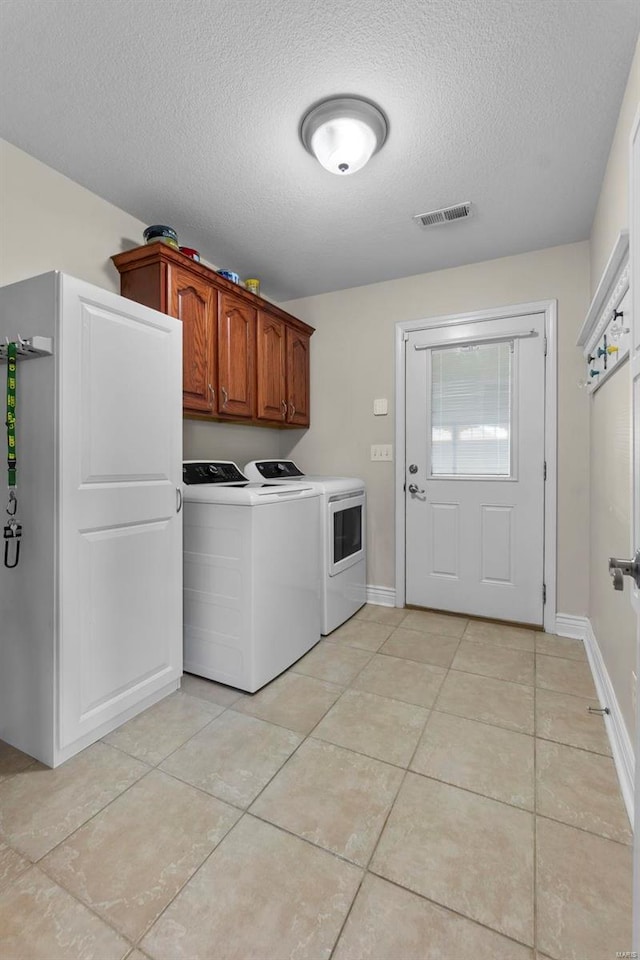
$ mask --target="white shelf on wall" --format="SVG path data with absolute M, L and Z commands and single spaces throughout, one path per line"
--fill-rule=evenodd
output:
M 585 359 L 587 387 L 589 393 L 595 392 L 629 356 L 630 334 L 624 332 L 628 327 L 630 305 L 629 280 L 629 230 L 622 230 L 618 236 L 578 336 L 577 345 L 582 347 Z M 618 348 L 616 352 L 610 354 L 606 351 L 613 346 Z M 619 333 L 617 338 L 612 337 L 612 330 Z M 597 375 L 591 376 L 591 370 L 598 370 Z
M 17 355 L 16 359 L 19 361 L 45 356 L 50 356 L 53 352 L 53 342 L 52 338 L 37 336 L 27 338 L 17 337 Z M 8 337 L 6 343 L 0 343 L 0 363 L 4 363 L 7 361 L 8 347 Z

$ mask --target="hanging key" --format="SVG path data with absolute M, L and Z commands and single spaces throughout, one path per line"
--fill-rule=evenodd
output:
M 3 536 L 5 541 L 4 558 L 4 564 L 6 568 L 12 569 L 18 566 L 22 533 L 22 524 L 13 517 L 5 523 Z M 13 562 L 11 562 L 11 553 L 13 553 Z M 11 548 L 13 544 L 13 551 Z

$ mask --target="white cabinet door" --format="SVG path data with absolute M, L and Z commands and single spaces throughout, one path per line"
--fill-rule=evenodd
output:
M 182 519 L 179 514 L 182 452 L 182 333 L 179 321 L 74 279 L 63 277 L 57 341 L 59 424 L 59 532 L 58 577 L 60 602 L 58 614 L 58 749 L 64 748 L 178 677 L 182 671 Z
M 421 330 L 408 335 L 406 350 L 406 602 L 419 606 L 533 624 L 543 623 L 544 511 L 545 321 L 544 313 Z

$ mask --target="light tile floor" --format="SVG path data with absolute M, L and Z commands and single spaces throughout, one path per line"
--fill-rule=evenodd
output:
M 586 710 L 597 701 L 582 643 L 504 626 L 429 613 L 368 606 L 280 677 L 253 696 L 186 675 L 181 689 L 53 772 L 0 743 L 0 958 L 7 960 L 336 960 L 606 960 L 631 949 L 631 836 L 602 719 Z

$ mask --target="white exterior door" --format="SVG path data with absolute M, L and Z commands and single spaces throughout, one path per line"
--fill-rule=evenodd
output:
M 543 313 L 437 327 L 409 333 L 406 345 L 406 453 L 405 476 L 406 560 L 406 603 L 425 607 L 532 624 L 543 624 L 544 516 L 545 318 Z
M 96 288 L 64 276 L 57 347 L 60 419 L 58 478 L 60 513 L 58 578 L 60 586 L 58 682 L 59 686 L 58 746 L 60 750 L 182 675 L 182 518 L 179 514 L 182 459 L 182 331 L 179 321 Z
M 631 339 L 630 362 L 632 393 L 633 444 L 633 516 L 632 555 L 640 559 L 640 472 L 640 111 L 632 130 L 629 174 L 630 192 L 630 243 Z M 640 954 L 640 747 L 640 697 L 637 690 L 636 719 L 635 804 L 634 859 L 634 922 L 633 949 Z M 637 617 L 637 643 L 636 676 L 640 678 L 640 589 L 631 579 L 631 602 Z

